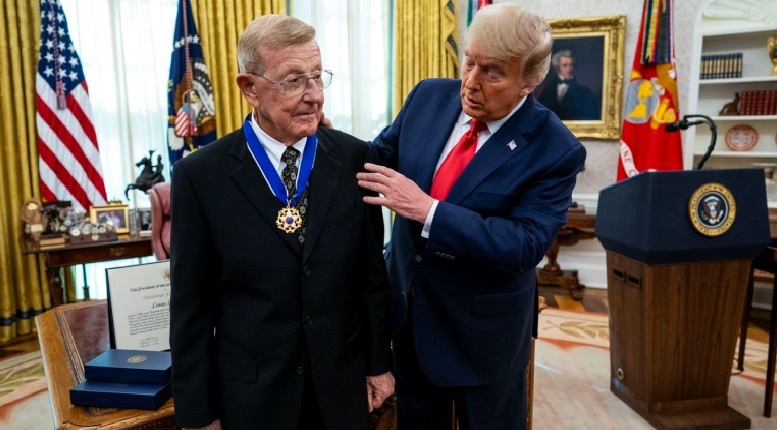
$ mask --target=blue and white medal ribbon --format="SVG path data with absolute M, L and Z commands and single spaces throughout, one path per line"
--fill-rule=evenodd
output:
M 302 226 L 303 220 L 297 208 L 293 207 L 299 200 L 306 188 L 313 166 L 317 144 L 317 139 L 315 134 L 308 137 L 305 146 L 297 179 L 297 188 L 295 196 L 288 196 L 288 191 L 280 176 L 272 164 L 264 148 L 252 128 L 249 114 L 244 123 L 243 131 L 247 141 L 249 150 L 268 182 L 273 193 L 285 206 L 279 210 L 276 224 L 278 228 L 292 234 Z

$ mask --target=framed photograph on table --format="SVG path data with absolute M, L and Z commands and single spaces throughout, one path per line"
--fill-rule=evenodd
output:
M 138 217 L 138 223 L 139 231 L 141 235 L 151 235 L 151 207 L 146 207 L 137 209 Z
M 106 206 L 92 206 L 90 209 L 90 219 L 93 224 L 104 224 L 111 223 L 114 227 L 115 233 L 120 234 L 129 233 L 129 205 L 108 205 Z
M 578 138 L 617 139 L 620 133 L 623 75 L 623 62 L 625 35 L 625 15 L 616 16 L 550 20 L 554 41 L 552 51 L 552 63 L 546 79 L 535 89 L 535 96 L 539 102 L 555 112 Z

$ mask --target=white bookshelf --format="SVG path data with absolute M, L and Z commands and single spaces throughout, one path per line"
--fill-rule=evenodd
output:
M 696 27 L 691 69 L 692 77 L 690 83 L 688 113 L 708 115 L 714 120 L 718 128 L 718 137 L 715 149 L 704 168 L 734 168 L 751 167 L 754 162 L 777 162 L 777 115 L 720 116 L 719 112 L 725 104 L 733 101 L 736 92 L 762 90 L 777 90 L 777 76 L 769 76 L 772 66 L 767 49 L 767 39 L 777 33 L 777 22 L 772 22 L 772 17 L 760 10 L 747 10 L 743 4 L 717 0 L 711 0 L 701 7 Z M 703 80 L 699 79 L 701 55 L 736 53 L 741 51 L 743 57 L 742 78 L 715 79 Z M 703 124 L 691 128 L 684 134 L 686 148 L 692 156 L 686 158 L 687 168 L 694 167 L 710 145 L 711 135 L 708 127 Z M 748 151 L 734 151 L 725 144 L 726 131 L 739 124 L 747 124 L 754 128 L 759 135 L 757 144 Z

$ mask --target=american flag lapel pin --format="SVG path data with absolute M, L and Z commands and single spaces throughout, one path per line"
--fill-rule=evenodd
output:
M 507 145 L 507 146 L 510 150 L 514 150 L 516 147 L 517 146 L 515 142 L 511 140 Z

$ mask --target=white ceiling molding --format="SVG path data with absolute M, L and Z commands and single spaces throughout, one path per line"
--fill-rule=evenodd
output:
M 777 24 L 777 1 L 773 0 L 712 0 L 707 6 L 703 13 L 705 19 L 741 20 L 755 22 L 761 22 L 771 25 Z

